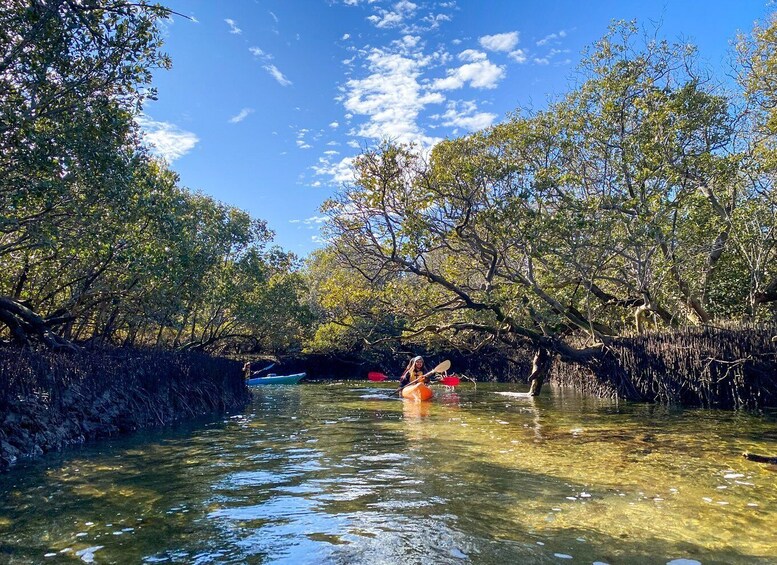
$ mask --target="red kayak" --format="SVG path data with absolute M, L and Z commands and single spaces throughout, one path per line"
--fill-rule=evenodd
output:
M 411 399 L 417 401 L 426 401 L 431 399 L 433 395 L 432 389 L 424 383 L 420 382 L 404 387 L 401 391 L 401 396 L 406 399 Z

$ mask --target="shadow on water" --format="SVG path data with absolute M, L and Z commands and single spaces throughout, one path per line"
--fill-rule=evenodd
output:
M 578 398 L 558 389 L 534 400 L 497 395 L 505 389 L 478 385 L 478 390 L 440 391 L 433 403 L 405 402 L 388 397 L 389 388 L 347 383 L 259 389 L 245 413 L 215 421 L 108 442 L 27 465 L 0 479 L 0 557 L 14 563 L 81 561 L 92 556 L 96 562 L 301 563 L 402 562 L 549 563 L 571 558 L 576 562 L 663 563 L 679 557 L 706 563 L 769 563 L 777 552 L 777 542 L 765 536 L 777 516 L 777 485 L 770 471 L 741 460 L 737 452 L 755 443 L 762 450 L 775 440 L 759 432 L 773 430 L 773 418 L 707 411 L 690 412 Z

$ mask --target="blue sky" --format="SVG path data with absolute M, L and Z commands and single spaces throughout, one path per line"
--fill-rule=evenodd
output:
M 698 44 L 701 58 L 725 81 L 731 42 L 739 31 L 748 32 L 769 13 L 768 0 L 583 1 L 403 0 L 168 0 L 165 5 L 193 19 L 175 17 L 165 25 L 166 51 L 173 59 L 173 70 L 155 72 L 158 101 L 149 102 L 139 120 L 149 140 L 179 174 L 183 185 L 267 220 L 280 246 L 303 256 L 320 245 L 321 203 L 349 178 L 348 163 L 363 148 L 386 138 L 420 143 L 425 146 L 503 121 L 517 107 L 543 108 L 549 99 L 564 93 L 572 82 L 581 51 L 604 34 L 612 19 L 636 19 L 645 26 L 660 21 L 660 34 L 667 38 Z

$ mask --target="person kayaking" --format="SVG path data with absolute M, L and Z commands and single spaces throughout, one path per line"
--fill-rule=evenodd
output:
M 259 377 L 264 372 L 275 366 L 275 362 L 269 363 L 271 364 L 257 371 L 252 370 L 253 363 L 251 361 L 247 361 L 243 366 L 243 370 L 246 381 L 247 380 L 253 377 Z
M 425 366 L 423 356 L 417 356 L 412 358 L 400 379 L 400 388 L 404 387 L 411 383 L 419 382 L 429 383 L 429 377 L 434 371 L 425 372 Z

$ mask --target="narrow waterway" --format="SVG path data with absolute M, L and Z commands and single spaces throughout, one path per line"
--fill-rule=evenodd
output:
M 180 429 L 114 440 L 25 464 L 0 478 L 0 563 L 462 563 L 777 563 L 777 467 L 749 462 L 740 456 L 744 450 L 777 454 L 777 416 L 681 410 L 581 398 L 563 389 L 547 389 L 538 400 L 502 394 L 515 390 L 495 385 L 464 385 L 448 391 L 439 390 L 433 402 L 416 404 L 388 398 L 389 385 L 342 383 L 257 388 L 254 401 L 244 414 Z

